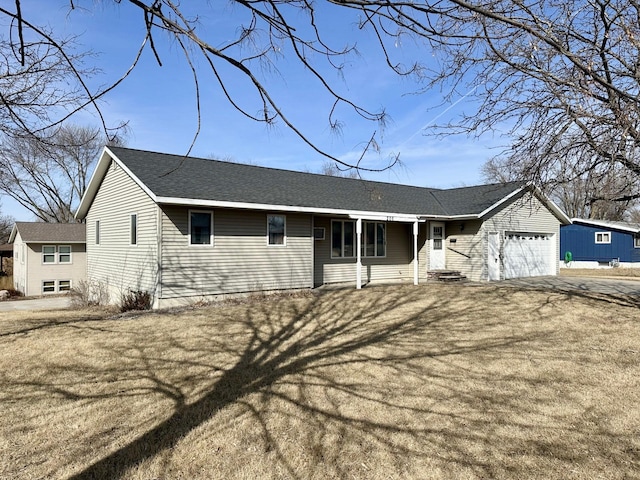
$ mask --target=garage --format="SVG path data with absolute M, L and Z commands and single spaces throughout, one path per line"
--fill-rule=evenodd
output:
M 504 237 L 503 254 L 504 279 L 537 276 L 551 275 L 555 274 L 554 262 L 556 257 L 555 252 L 555 244 L 552 234 L 524 232 L 525 233 L 511 232 L 507 232 Z

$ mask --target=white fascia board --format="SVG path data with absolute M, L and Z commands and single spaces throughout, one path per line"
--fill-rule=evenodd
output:
M 18 224 L 14 223 L 8 242 L 9 243 L 14 243 L 16 235 L 17 235 L 17 225 Z
M 372 212 L 342 209 L 338 209 L 270 204 L 264 204 L 244 202 L 237 202 L 195 199 L 168 197 L 157 197 L 157 203 L 162 204 L 216 208 L 246 209 L 251 210 L 292 212 L 314 214 L 341 215 L 350 216 L 351 218 L 374 219 L 380 218 L 386 220 L 390 218 L 399 219 L 396 221 L 416 221 L 419 216 L 402 213 Z
M 479 214 L 478 213 L 478 218 L 482 218 L 492 211 L 496 209 L 527 189 L 531 190 L 554 215 L 564 224 L 571 224 L 571 219 L 550 199 L 536 186 L 530 182 L 525 185 L 517 189 Z
M 617 224 L 613 224 L 604 220 L 594 220 L 588 219 L 572 218 L 570 223 L 578 224 L 582 224 L 599 227 L 608 228 L 614 230 L 620 230 L 632 233 L 636 233 L 640 232 L 640 228 L 635 228 L 631 226 L 622 226 Z
M 85 218 L 101 183 L 107 172 L 110 162 L 113 161 L 129 175 L 138 186 L 153 200 L 157 202 L 155 194 L 120 161 L 114 153 L 110 150 L 108 146 L 105 146 L 92 175 L 87 188 L 81 200 L 74 217 L 81 220 Z
M 448 216 L 444 215 L 419 215 L 418 217 L 423 221 L 431 220 L 442 221 L 465 220 L 475 220 L 479 218 L 479 215 L 471 214 L 466 214 L 462 215 L 452 215 Z

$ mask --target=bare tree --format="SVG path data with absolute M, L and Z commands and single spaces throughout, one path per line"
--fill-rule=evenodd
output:
M 485 180 L 491 182 L 503 182 L 519 180 L 530 180 L 531 170 L 536 167 L 538 171 L 538 184 L 571 218 L 585 218 L 622 221 L 627 220 L 634 208 L 638 205 L 638 201 L 633 199 L 634 192 L 637 192 L 640 180 L 620 166 L 602 171 L 595 168 L 584 171 L 580 169 L 580 161 L 572 158 L 559 159 L 554 163 L 547 163 L 544 168 L 534 165 L 535 159 L 523 160 L 518 163 L 507 157 L 491 159 L 483 165 L 482 173 Z M 627 200 L 610 200 L 624 198 Z
M 4 244 L 8 242 L 15 220 L 12 216 L 8 215 L 0 214 L 0 244 Z
M 341 168 L 333 162 L 329 161 L 324 161 L 320 169 L 319 173 L 325 175 L 329 176 L 333 176 L 356 179 L 356 178 L 360 178 L 357 168 Z
M 5 136 L 0 144 L 0 193 L 9 196 L 31 212 L 40 221 L 66 223 L 74 221 L 73 213 L 87 186 L 92 165 L 95 161 L 100 149 L 107 141 L 99 128 L 72 126 L 62 126 L 46 137 L 22 136 Z
M 452 124 L 442 125 L 432 133 L 449 134 L 462 132 L 475 135 L 491 130 L 506 131 L 511 148 L 502 155 L 514 161 L 534 159 L 527 177 L 538 181 L 549 164 L 561 158 L 580 159 L 577 177 L 591 170 L 614 176 L 620 167 L 634 177 L 639 177 L 638 148 L 640 144 L 639 114 L 640 70 L 640 4 L 635 0 L 479 0 L 419 0 L 408 2 L 393 0 L 333 0 L 321 4 L 303 0 L 230 1 L 239 21 L 236 37 L 228 39 L 200 27 L 197 13 L 215 8 L 215 4 L 200 4 L 196 7 L 171 0 L 125 0 L 114 2 L 140 14 L 143 21 L 142 42 L 130 72 L 145 47 L 151 49 L 160 65 L 164 54 L 156 41 L 160 32 L 167 34 L 189 62 L 197 92 L 200 88 L 198 63 L 204 63 L 231 104 L 246 117 L 270 124 L 281 121 L 320 154 L 338 163 L 344 163 L 316 146 L 280 107 L 258 73 L 263 68 L 277 70 L 277 60 L 282 56 L 297 60 L 308 72 L 310 89 L 314 84 L 332 97 L 326 120 L 334 131 L 342 127 L 340 115 L 344 107 L 367 120 L 384 125 L 386 112 L 370 110 L 351 101 L 322 73 L 327 65 L 341 71 L 344 63 L 354 59 L 357 31 L 351 45 L 335 45 L 331 36 L 331 15 L 344 17 L 348 14 L 377 41 L 388 67 L 400 75 L 412 75 L 424 82 L 424 90 L 441 89 L 449 94 L 444 101 L 453 101 L 463 96 L 477 99 L 477 108 Z M 61 53 L 65 47 L 24 18 L 17 0 L 13 10 L 0 6 L 0 13 L 11 19 L 11 46 L 18 57 L 26 44 L 25 31 Z M 434 60 L 404 63 L 395 55 L 407 36 L 422 44 L 422 57 Z M 258 105 L 246 103 L 247 93 L 236 94 L 224 73 L 230 69 L 241 75 L 252 88 Z M 96 92 L 86 92 L 88 105 L 109 90 L 111 86 Z M 365 152 L 376 145 L 375 132 L 366 144 Z M 607 199 L 626 201 L 637 193 Z M 71 12 L 78 6 L 72 1 L 68 2 Z

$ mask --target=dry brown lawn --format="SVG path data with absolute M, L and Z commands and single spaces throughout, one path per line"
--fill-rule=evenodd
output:
M 640 477 L 640 307 L 639 299 L 472 285 L 395 286 L 318 292 L 308 296 L 273 299 L 175 312 L 120 316 L 102 312 L 3 314 L 0 319 L 0 478 L 253 479 L 388 479 L 463 478 L 616 479 Z
M 636 280 L 640 280 L 640 268 L 613 268 L 591 269 L 567 268 L 560 268 L 560 276 L 596 277 L 624 277 L 627 279 Z

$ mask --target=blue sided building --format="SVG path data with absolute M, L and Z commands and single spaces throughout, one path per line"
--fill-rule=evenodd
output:
M 640 267 L 640 224 L 600 220 L 580 219 L 574 218 L 571 225 L 562 225 L 560 231 L 560 267 L 589 268 L 617 266 L 629 266 Z

